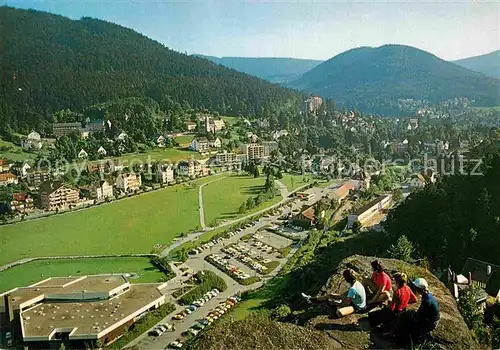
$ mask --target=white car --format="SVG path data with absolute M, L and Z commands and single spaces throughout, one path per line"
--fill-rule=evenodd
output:
M 182 348 L 183 345 L 184 344 L 179 341 L 174 341 L 170 343 L 169 346 L 169 347 L 174 348 Z

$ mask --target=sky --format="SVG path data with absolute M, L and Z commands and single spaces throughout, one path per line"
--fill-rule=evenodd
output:
M 85 16 L 102 19 L 131 28 L 177 51 L 217 56 L 270 57 L 293 57 L 325 60 L 347 50 L 362 46 L 380 46 L 386 44 L 400 44 L 414 46 L 432 53 L 446 60 L 452 60 L 484 54 L 500 49 L 500 0 L 493 2 L 471 1 L 379 1 L 375 0 L 354 2 L 301 0 L 290 1 L 218 1 L 106 0 L 0 0 L 0 4 L 21 8 L 30 8 L 63 15 L 75 19 Z

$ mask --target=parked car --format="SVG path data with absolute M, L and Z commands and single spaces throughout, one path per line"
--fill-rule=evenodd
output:
M 180 313 L 177 314 L 172 317 L 172 319 L 178 320 L 182 320 L 184 317 L 185 316 Z
M 168 346 L 171 348 L 182 348 L 183 344 L 183 343 L 178 340 L 171 342 Z
M 157 337 L 161 335 L 163 332 L 158 329 L 157 330 L 156 328 L 148 332 L 148 335 L 151 336 Z

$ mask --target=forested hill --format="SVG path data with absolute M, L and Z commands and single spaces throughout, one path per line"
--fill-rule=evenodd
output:
M 365 111 L 385 112 L 398 109 L 399 100 L 411 99 L 437 102 L 454 98 L 465 97 L 475 100 L 475 105 L 482 106 L 500 105 L 500 80 L 488 77 L 443 60 L 427 52 L 412 47 L 400 45 L 386 45 L 377 48 L 365 47 L 350 50 L 336 56 L 313 69 L 291 84 L 293 87 L 334 99 L 337 103 Z
M 500 78 L 500 50 L 498 50 L 487 54 L 454 61 L 454 63 L 463 67 L 477 72 L 482 73 L 488 76 L 496 78 Z
M 132 30 L 104 21 L 88 18 L 73 20 L 60 16 L 36 11 L 0 7 L 0 63 L 0 128 L 7 124 L 13 129 L 35 127 L 40 119 L 49 118 L 53 111 L 68 108 L 78 111 L 89 105 L 117 98 L 136 96 L 153 98 L 160 103 L 169 96 L 175 101 L 182 103 L 186 101 L 192 107 L 215 109 L 221 113 L 242 114 L 256 114 L 264 109 L 271 110 L 286 103 L 298 106 L 303 97 L 300 93 L 271 84 L 265 81 L 215 64 L 206 60 L 178 53 Z
M 194 55 L 203 58 L 224 66 L 276 83 L 285 83 L 297 79 L 303 74 L 320 64 L 323 61 L 307 59 L 288 58 L 274 57 L 276 58 L 257 57 L 219 57 L 199 55 Z

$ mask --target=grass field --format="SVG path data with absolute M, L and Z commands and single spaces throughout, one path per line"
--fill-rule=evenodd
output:
M 6 147 L 9 149 L 6 151 L 0 151 L 0 158 L 4 158 L 13 160 L 14 161 L 19 161 L 30 160 L 35 158 L 35 154 L 31 153 L 28 153 L 24 152 L 22 148 L 18 146 L 11 142 L 0 139 L 0 147 Z
M 205 222 L 209 224 L 215 220 L 219 220 L 232 219 L 258 211 L 266 207 L 279 202 L 281 199 L 280 195 L 243 214 L 239 214 L 238 210 L 242 203 L 250 197 L 255 197 L 263 188 L 265 181 L 265 177 L 253 178 L 253 176 L 244 175 L 242 176 L 231 176 L 209 184 L 203 187 L 203 198 L 205 218 Z
M 231 125 L 235 124 L 240 117 L 232 116 L 221 116 L 225 123 L 227 123 Z
M 195 135 L 184 135 L 176 137 L 173 139 L 182 146 L 188 146 L 192 141 L 195 137 Z
M 287 187 L 289 191 L 295 190 L 295 189 L 307 184 L 311 182 L 312 180 L 311 175 L 294 175 L 286 173 L 283 173 L 283 178 L 278 181 L 282 182 Z M 306 181 L 303 180 L 305 179 Z
M 149 253 L 155 244 L 167 245 L 182 232 L 195 229 L 199 226 L 198 195 L 197 185 L 189 188 L 185 185 L 177 185 L 110 203 L 78 211 L 10 225 L 0 226 L 0 265 L 27 257 L 131 253 Z M 193 181 L 197 184 L 216 179 L 218 175 Z
M 0 294 L 15 287 L 27 286 L 46 278 L 51 277 L 59 277 L 109 273 L 136 273 L 140 278 L 131 278 L 130 282 L 134 283 L 145 282 L 162 282 L 165 276 L 163 273 L 150 263 L 148 258 L 136 257 L 128 258 L 103 258 L 81 259 L 72 259 L 50 260 L 37 261 L 14 267 L 10 269 L 0 272 Z

